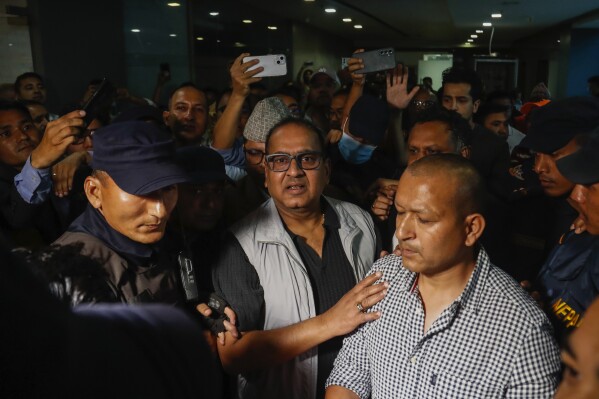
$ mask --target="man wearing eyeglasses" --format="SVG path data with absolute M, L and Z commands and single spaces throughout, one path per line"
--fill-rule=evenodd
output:
M 243 145 L 236 149 L 230 149 L 229 152 L 238 152 L 232 157 L 221 150 L 216 150 L 223 156 L 226 164 L 229 158 L 237 158 L 245 166 L 246 176 L 236 182 L 236 186 L 225 191 L 225 206 L 227 210 L 225 214 L 228 224 L 231 225 L 246 216 L 270 197 L 264 187 L 264 157 L 266 136 L 272 127 L 285 118 L 291 116 L 291 112 L 278 97 L 269 97 L 257 103 L 245 126 L 243 136 Z
M 287 119 L 272 127 L 265 144 L 265 183 L 272 198 L 232 228 L 213 276 L 215 290 L 227 300 L 236 313 L 242 337 L 235 340 L 229 333 L 225 340 L 225 345 L 218 348 L 222 363 L 227 371 L 239 374 L 239 397 L 244 398 L 324 398 L 324 385 L 344 336 L 361 324 L 379 317 L 378 313 L 362 313 L 385 296 L 387 287 L 384 283 L 371 285 L 382 276 L 377 275 L 356 284 L 369 269 L 380 249 L 373 222 L 367 213 L 354 205 L 325 197 L 321 194 L 330 177 L 330 163 L 323 151 L 323 141 L 315 126 L 305 120 Z

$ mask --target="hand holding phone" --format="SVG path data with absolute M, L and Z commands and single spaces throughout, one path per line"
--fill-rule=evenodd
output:
M 77 131 L 84 130 L 84 118 L 80 110 L 76 110 L 64 115 L 58 119 L 48 123 L 46 130 L 40 142 L 37 146 L 31 153 L 30 160 L 31 166 L 37 169 L 44 169 L 53 165 L 56 161 L 62 157 L 69 145 L 73 143 Z
M 250 85 L 254 83 L 259 82 L 262 78 L 254 76 L 262 71 L 258 60 L 243 61 L 247 58 L 249 58 L 249 53 L 243 53 L 231 64 L 230 71 L 231 84 L 234 95 L 235 94 L 243 96 L 244 98 L 248 96 L 250 92 Z
M 82 108 L 86 113 L 83 118 L 84 124 L 82 131 L 78 137 L 80 139 L 84 138 L 85 136 L 87 126 L 97 117 L 97 115 L 108 108 L 112 102 L 115 93 L 115 89 L 109 81 L 105 78 L 103 78 L 99 86 Z
M 396 65 L 395 53 L 393 48 L 384 48 L 381 49 L 363 52 L 357 52 L 352 55 L 352 58 L 360 58 L 365 66 L 361 69 L 354 72 L 363 74 L 394 69 Z
M 351 76 L 354 85 L 359 86 L 364 86 L 366 79 L 366 75 L 360 72 L 364 68 L 363 59 L 356 57 L 352 57 L 350 58 L 345 58 L 346 66 Z M 363 49 L 359 49 L 354 52 L 354 56 L 356 54 L 363 53 L 364 51 Z M 343 58 L 342 61 L 343 64 Z
M 247 71 L 251 71 L 256 68 L 261 66 L 264 70 L 253 77 L 260 77 L 283 76 L 287 74 L 286 57 L 282 54 L 277 54 L 275 55 L 249 56 L 243 58 L 242 62 L 245 63 L 249 61 L 257 59 L 260 62 L 254 66 L 249 68 Z

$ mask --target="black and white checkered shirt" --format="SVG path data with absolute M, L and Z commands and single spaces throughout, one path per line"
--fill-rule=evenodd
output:
M 463 292 L 424 333 L 424 312 L 416 283 L 417 275 L 404 268 L 400 257 L 389 255 L 376 262 L 371 272 L 382 270 L 384 279 L 391 284 L 386 298 L 372 309 L 382 311 L 382 318 L 363 326 L 345 339 L 327 384 L 345 387 L 353 391 L 361 398 L 423 398 L 552 398 L 557 384 L 557 377 L 560 367 L 559 354 L 548 319 L 529 296 L 511 277 L 491 264 L 485 251 L 481 249 L 478 254 L 477 265 Z

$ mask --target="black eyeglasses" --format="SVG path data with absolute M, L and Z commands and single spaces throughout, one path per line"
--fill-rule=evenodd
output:
M 96 129 L 85 129 L 83 130 L 82 130 L 80 135 L 75 136 L 75 138 L 73 142 L 73 144 L 82 144 L 86 137 L 89 137 L 93 139 L 93 135 L 94 135 Z
M 246 162 L 251 165 L 256 165 L 261 163 L 263 159 L 265 154 L 263 151 L 252 149 L 244 149 L 244 152 L 246 156 Z
M 274 172 L 286 172 L 290 167 L 292 160 L 295 159 L 298 167 L 303 170 L 313 170 L 319 168 L 323 157 L 321 152 L 305 152 L 294 155 L 278 153 L 266 155 L 266 163 L 269 169 Z

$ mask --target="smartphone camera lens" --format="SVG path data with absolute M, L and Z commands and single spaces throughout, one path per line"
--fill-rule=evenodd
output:
M 279 60 L 275 63 L 280 64 L 282 62 Z

